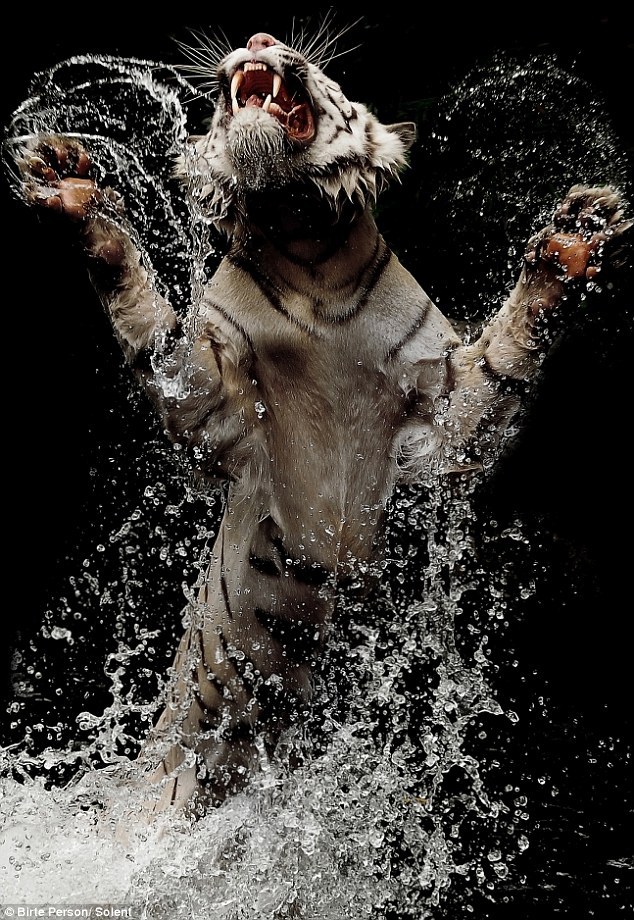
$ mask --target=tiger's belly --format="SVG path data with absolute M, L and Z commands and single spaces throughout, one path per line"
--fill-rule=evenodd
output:
M 339 349 L 334 366 L 328 342 L 301 353 L 300 360 L 290 363 L 286 352 L 280 361 L 271 360 L 270 352 L 264 365 L 257 369 L 258 390 L 261 395 L 262 429 L 266 443 L 268 504 L 268 511 L 278 527 L 288 556 L 319 566 L 333 574 L 373 555 L 375 534 L 394 481 L 394 460 L 391 447 L 404 411 L 404 393 L 367 360 L 359 359 L 357 348 Z
M 338 587 L 356 578 L 360 564 L 373 560 L 386 498 L 392 490 L 393 463 L 390 448 L 404 398 L 378 378 L 378 374 L 354 362 L 342 362 L 337 374 L 318 382 L 319 360 L 305 360 L 300 375 L 290 373 L 288 365 L 271 367 L 257 376 L 262 430 L 269 470 L 254 474 L 251 491 L 242 485 L 230 494 L 207 580 L 201 595 L 207 610 L 208 632 L 221 636 L 229 656 L 237 654 L 262 681 L 281 674 L 287 692 L 300 699 L 309 699 L 311 665 L 324 644 L 336 605 Z

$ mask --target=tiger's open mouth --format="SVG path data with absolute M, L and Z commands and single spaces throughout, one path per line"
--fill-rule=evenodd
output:
M 306 145 L 312 141 L 316 133 L 314 112 L 300 84 L 296 81 L 296 87 L 292 87 L 277 73 L 263 63 L 251 61 L 246 63 L 235 71 L 231 80 L 230 93 L 231 112 L 234 116 L 243 108 L 253 106 L 262 109 L 281 123 L 290 139 L 297 144 Z

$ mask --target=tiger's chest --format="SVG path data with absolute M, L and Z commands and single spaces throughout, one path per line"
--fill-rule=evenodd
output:
M 356 520 L 370 508 L 381 505 L 392 480 L 391 444 L 404 412 L 405 398 L 395 379 L 391 380 L 375 361 L 361 357 L 353 341 L 341 341 L 342 335 L 330 335 L 311 342 L 287 343 L 285 347 L 267 347 L 257 356 L 253 369 L 260 401 L 260 425 L 265 438 L 274 493 L 292 508 L 296 517 L 305 517 L 318 506 L 335 522 Z
M 258 490 L 258 503 L 273 513 L 291 545 L 304 545 L 312 539 L 329 541 L 328 534 L 336 534 L 340 552 L 347 547 L 357 558 L 370 555 L 373 536 L 397 474 L 394 443 L 407 417 L 411 380 L 416 372 L 416 361 L 403 361 L 402 349 L 422 335 L 417 353 L 440 353 L 444 339 L 435 332 L 431 349 L 427 340 L 434 323 L 428 299 L 392 255 L 368 282 L 367 270 L 358 285 L 347 284 L 352 293 L 343 297 L 339 288 L 329 299 L 329 311 L 307 317 L 293 311 L 293 298 L 280 286 L 275 287 L 245 267 L 229 262 L 223 264 L 211 283 L 207 295 L 208 319 L 232 340 L 237 362 L 243 367 L 244 413 L 252 428 L 252 441 L 259 447 L 251 454 L 258 467 L 247 471 L 251 494 Z M 326 300 L 329 292 L 319 288 L 314 296 Z

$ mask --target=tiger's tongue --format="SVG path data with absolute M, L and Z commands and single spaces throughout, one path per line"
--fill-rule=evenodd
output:
M 305 103 L 301 103 L 297 105 L 288 113 L 283 110 L 280 106 L 273 102 L 270 102 L 267 110 L 269 114 L 277 118 L 289 131 L 296 138 L 301 139 L 310 135 L 313 127 L 310 106 Z M 265 105 L 260 95 L 254 93 L 244 102 L 244 107 L 257 107 L 261 108 Z
M 312 134 L 313 128 L 313 123 L 311 110 L 309 105 L 305 103 L 301 103 L 293 108 L 288 114 L 287 123 L 288 128 L 291 133 L 298 138 L 304 138 Z

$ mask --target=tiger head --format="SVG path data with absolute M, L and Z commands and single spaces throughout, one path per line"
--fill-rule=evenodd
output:
M 243 210 L 249 193 L 300 185 L 311 188 L 337 210 L 347 202 L 363 208 L 372 203 L 386 182 L 406 166 L 406 154 L 416 135 L 413 123 L 383 125 L 364 105 L 350 102 L 336 83 L 304 55 L 267 34 L 257 32 L 245 45 L 223 57 L 216 66 L 217 97 L 209 133 L 193 139 L 187 153 L 180 158 L 176 172 L 184 179 L 194 181 L 214 224 L 231 233 Z

